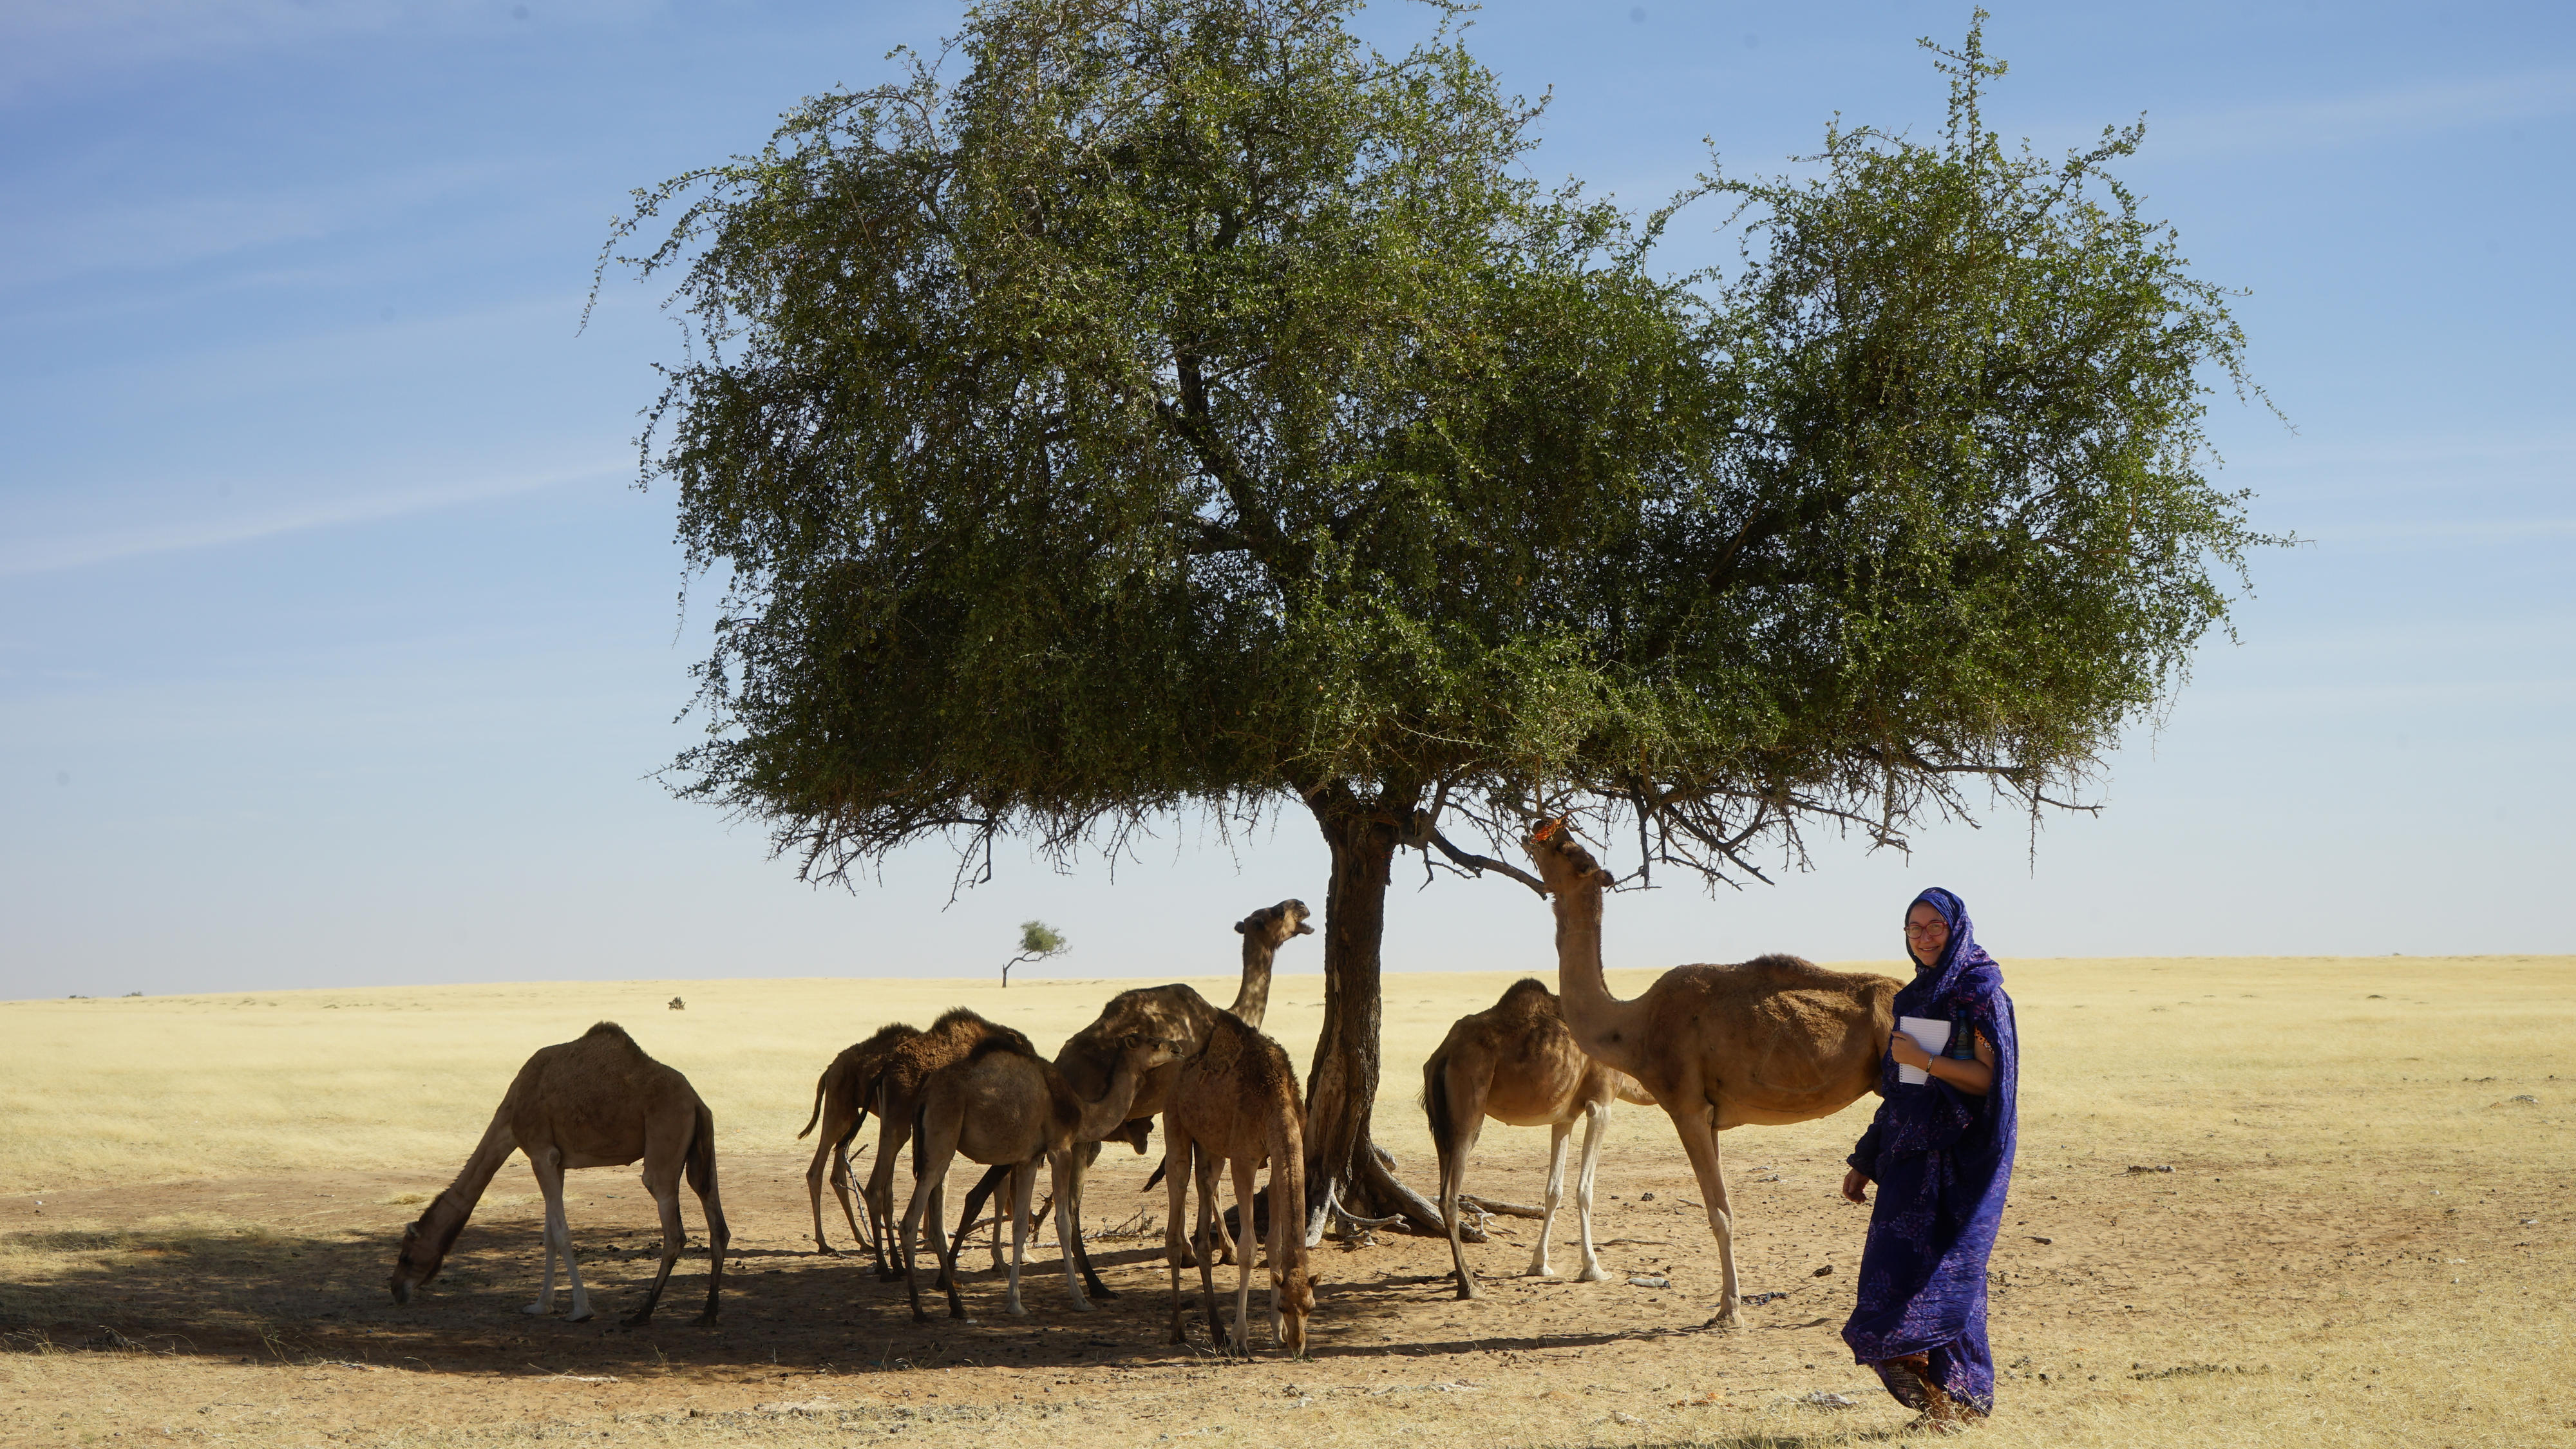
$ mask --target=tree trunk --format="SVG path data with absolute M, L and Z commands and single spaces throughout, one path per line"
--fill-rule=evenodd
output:
M 1364 803 L 1339 785 L 1306 794 L 1332 852 L 1323 934 L 1326 985 L 1323 1023 L 1308 1080 L 1305 1130 L 1307 1203 L 1310 1221 L 1332 1191 L 1346 1211 L 1365 1217 L 1401 1215 L 1413 1231 L 1446 1236 L 1437 1206 L 1396 1179 L 1384 1154 L 1372 1143 L 1371 1118 L 1381 1076 L 1381 953 L 1386 895 L 1399 835 L 1393 812 Z

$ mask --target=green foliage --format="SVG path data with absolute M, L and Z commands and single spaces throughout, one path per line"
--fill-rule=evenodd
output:
M 1038 919 L 1021 922 L 1019 948 L 1022 959 L 1042 959 L 1061 954 L 1070 948 L 1070 944 L 1062 935 Z
M 690 564 L 725 581 L 713 653 L 697 670 L 708 738 L 677 762 L 683 792 L 757 815 L 816 878 L 929 833 L 1027 831 L 1056 853 L 1194 803 L 1242 812 L 1282 799 L 1393 822 L 1416 845 L 1458 811 L 1498 829 L 1532 808 L 1634 814 L 1654 857 L 1717 870 L 1824 818 L 1892 839 L 1924 811 L 1964 808 L 1958 781 L 1993 780 L 2035 808 L 2177 684 L 2257 534 L 2203 475 L 2205 376 L 2241 381 L 2242 340 L 2223 303 L 2101 167 L 2136 148 L 2135 129 L 2056 165 L 2008 152 L 1981 127 L 1979 35 L 1947 57 L 1952 119 L 1930 146 L 1868 129 L 1830 130 L 1813 180 L 1705 180 L 1746 207 L 1746 262 L 1731 274 L 1669 279 L 1649 265 L 1670 208 L 1644 219 L 1526 179 L 1533 109 L 1503 95 L 1451 26 L 1400 57 L 1358 46 L 1339 0 L 1007 0 L 977 9 L 939 64 L 916 60 L 903 84 L 804 102 L 765 151 L 645 191 L 619 238 L 669 228 L 634 265 L 671 274 L 697 340 L 650 415 L 646 471 L 675 483 Z

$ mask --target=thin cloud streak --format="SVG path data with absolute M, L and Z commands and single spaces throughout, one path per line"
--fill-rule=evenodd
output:
M 2555 117 L 2576 111 L 2576 71 L 2557 71 L 2393 88 L 2360 94 L 2163 118 L 2149 114 L 2145 160 L 2155 161 L 2324 149 L 2395 137 Z
M 375 522 L 603 478 L 632 470 L 618 465 L 589 465 L 459 483 L 310 501 L 248 519 L 195 521 L 153 528 L 34 539 L 0 552 L 0 579 L 58 572 L 143 557 L 218 548 L 294 533 Z

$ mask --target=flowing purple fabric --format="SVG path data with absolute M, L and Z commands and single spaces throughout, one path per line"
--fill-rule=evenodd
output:
M 1858 1276 L 1856 1309 L 1842 1331 L 1858 1362 L 1872 1364 L 1917 1354 L 1928 1355 L 1931 1379 L 1955 1399 L 1986 1413 L 1992 1409 L 1994 1375 L 1986 1328 L 1986 1265 L 2004 1210 L 2016 1141 L 2017 1041 L 2012 1008 L 1997 965 L 1976 943 L 1964 902 L 1947 890 L 1932 887 L 1915 899 L 1939 910 L 1950 930 L 1944 951 L 1895 998 L 1896 1015 L 1951 1019 L 1955 1038 L 1962 1027 L 1985 1035 L 1995 1051 L 1994 1082 L 1986 1097 L 1969 1096 L 1936 1078 L 1919 1085 L 1901 1084 L 1892 1053 L 1883 1059 L 1878 1113 L 1847 1161 L 1876 1183 L 1876 1196 Z M 1911 1407 L 1927 1408 L 1910 1374 L 1881 1369 L 1891 1393 Z

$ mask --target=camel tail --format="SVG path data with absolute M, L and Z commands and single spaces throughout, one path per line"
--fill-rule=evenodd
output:
M 1448 1053 L 1445 1044 L 1425 1062 L 1423 1103 L 1441 1172 L 1440 1182 L 1448 1182 L 1448 1167 L 1456 1148 L 1446 1071 Z
M 925 1170 L 927 1162 L 926 1137 L 926 1099 L 914 1107 L 910 1145 L 914 1177 L 917 1181 Z
M 715 1193 L 717 1176 L 712 1111 L 702 1100 L 694 1105 L 694 1122 L 690 1148 L 686 1161 L 685 1173 L 690 1187 L 703 1199 Z
M 818 1079 L 815 1091 L 812 1113 L 807 1124 L 795 1135 L 800 1141 L 811 1132 L 819 1121 L 825 1094 L 832 1075 L 828 1068 Z
M 1151 1191 L 1165 1180 L 1167 1170 L 1170 1165 L 1168 1151 L 1166 1156 L 1154 1169 L 1144 1187 L 1139 1191 Z

